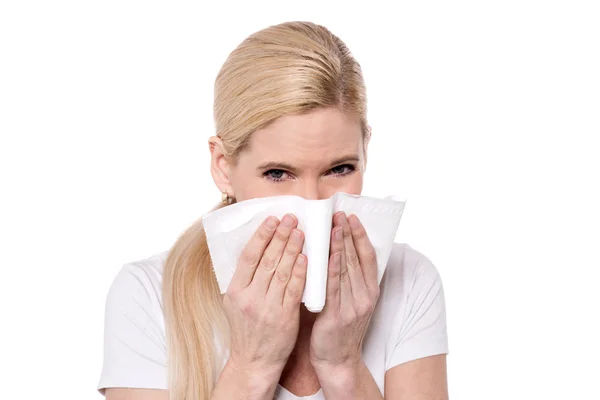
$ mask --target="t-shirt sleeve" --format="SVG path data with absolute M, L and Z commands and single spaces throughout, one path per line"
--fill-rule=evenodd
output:
M 97 389 L 104 396 L 104 388 L 134 388 L 167 389 L 166 350 L 164 334 L 164 325 L 160 319 L 162 315 L 160 307 L 160 291 L 153 282 L 143 265 L 126 264 L 121 269 L 110 286 L 106 300 L 104 334 L 104 356 L 101 374 Z
M 448 342 L 444 291 L 440 276 L 436 268 L 428 258 L 416 251 L 419 257 L 412 277 L 404 276 L 405 290 L 399 292 L 404 293 L 402 307 L 398 307 L 392 327 L 391 338 L 391 350 L 388 355 L 386 365 L 386 370 L 409 361 L 430 356 L 448 353 Z

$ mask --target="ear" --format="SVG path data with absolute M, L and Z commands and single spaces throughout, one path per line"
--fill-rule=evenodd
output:
M 211 155 L 211 174 L 216 185 L 221 193 L 226 192 L 230 198 L 234 198 L 235 194 L 231 182 L 232 167 L 233 167 L 225 155 L 222 139 L 216 136 L 212 136 L 208 142 Z

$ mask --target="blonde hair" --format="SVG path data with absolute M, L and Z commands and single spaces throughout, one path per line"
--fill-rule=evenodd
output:
M 294 21 L 268 27 L 249 36 L 229 55 L 216 78 L 214 96 L 214 117 L 217 135 L 222 140 L 226 157 L 234 164 L 238 155 L 248 144 L 251 134 L 285 115 L 302 114 L 320 107 L 335 107 L 360 124 L 364 139 L 368 141 L 370 130 L 366 118 L 366 92 L 360 66 L 344 43 L 323 26 L 308 22 Z M 168 355 L 169 393 L 170 400 L 209 400 L 224 361 L 222 353 L 216 349 L 227 349 L 229 335 L 227 322 L 222 308 L 220 291 L 213 271 L 208 247 L 200 218 L 181 235 L 170 250 L 164 267 L 163 296 Z

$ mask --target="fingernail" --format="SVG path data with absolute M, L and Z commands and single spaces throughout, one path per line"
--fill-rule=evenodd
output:
M 305 256 L 301 254 L 299 255 L 298 256 L 296 262 L 299 265 L 304 265 L 305 263 Z
M 283 217 L 282 223 L 285 227 L 290 228 L 292 227 L 294 222 L 294 218 L 291 215 L 287 214 Z
M 266 226 L 270 229 L 275 229 L 277 225 L 277 219 L 274 217 L 269 217 L 266 222 Z
M 347 222 L 346 216 L 345 213 L 342 213 L 339 218 L 339 223 L 343 225 Z
M 350 226 L 354 229 L 359 228 L 359 224 L 360 226 L 358 219 L 356 215 L 352 215 L 348 218 Z

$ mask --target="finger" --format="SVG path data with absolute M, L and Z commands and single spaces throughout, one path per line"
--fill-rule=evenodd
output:
M 351 215 L 348 219 L 352 234 L 353 240 L 358 256 L 367 288 L 372 290 L 378 287 L 378 269 L 376 253 L 372 244 L 368 237 L 366 230 L 356 215 Z
M 345 212 L 339 212 L 335 221 L 336 227 L 332 233 L 331 246 L 331 251 L 334 253 L 339 252 L 340 256 L 339 273 L 339 304 L 340 310 L 345 304 L 353 305 L 351 284 L 350 282 L 346 260 L 346 252 L 344 242 L 344 236 L 343 226 L 345 219 Z
M 301 302 L 305 286 L 307 269 L 307 259 L 303 254 L 299 254 L 297 257 L 293 268 L 291 277 L 285 289 L 283 300 L 283 310 L 286 312 L 292 312 L 299 310 L 299 306 Z
M 341 267 L 341 252 L 334 252 L 330 257 L 329 261 L 326 294 L 326 301 L 322 313 L 326 313 L 339 312 L 341 305 L 341 283 L 340 279 Z
M 241 288 L 245 288 L 251 283 L 259 262 L 264 251 L 270 242 L 279 223 L 278 219 L 274 217 L 269 217 L 258 228 L 242 252 L 238 265 L 230 283 L 230 287 Z
M 343 232 L 343 227 L 338 224 L 336 224 L 332 230 L 330 245 L 330 256 L 337 252 L 341 253 L 344 251 Z
M 339 251 L 341 259 L 340 270 L 340 283 L 349 283 L 348 271 L 346 265 L 346 255 L 344 243 L 344 237 L 343 222 L 345 218 L 345 213 L 342 212 L 338 214 L 336 226 L 332 232 L 331 247 L 331 252 L 334 253 Z
M 291 234 L 273 277 L 271 280 L 267 293 L 267 298 L 271 298 L 278 302 L 278 304 L 282 304 L 285 292 L 285 290 L 292 275 L 293 268 L 298 256 L 302 250 L 304 239 L 303 233 L 298 229 L 294 229 Z
M 341 216 L 345 212 L 338 212 L 333 215 L 332 228 L 332 234 L 330 242 L 330 249 L 329 254 L 330 258 L 335 252 L 343 252 L 344 248 L 343 247 L 343 240 L 340 240 L 343 238 L 342 233 L 342 228 L 339 222 Z M 336 237 L 335 228 L 339 227 L 340 234 L 339 241 Z
M 292 230 L 297 224 L 297 220 L 292 214 L 286 214 L 273 235 L 273 237 L 262 255 L 251 284 L 259 293 L 266 294 L 272 278 L 282 256 L 290 236 Z
M 340 282 L 349 285 L 349 278 L 347 268 L 345 268 L 345 252 L 343 236 L 343 226 L 336 222 L 336 225 L 332 231 L 330 250 L 330 254 L 340 253 Z M 338 222 L 342 217 L 342 213 L 338 218 Z
M 350 281 L 351 292 L 354 297 L 358 299 L 367 294 L 367 288 L 360 263 L 360 261 L 354 245 L 352 234 L 347 218 L 346 218 L 345 214 L 339 217 L 339 222 L 343 229 L 343 233 L 344 251 L 342 259 L 342 274 L 344 270 L 344 262 L 346 263 L 346 267 L 349 283 Z M 343 281 L 343 274 L 342 276 L 342 283 Z
M 338 212 L 333 215 L 332 226 L 332 228 L 339 226 L 341 227 L 340 222 L 341 216 L 345 213 L 343 212 Z M 334 253 L 330 251 L 330 256 Z

